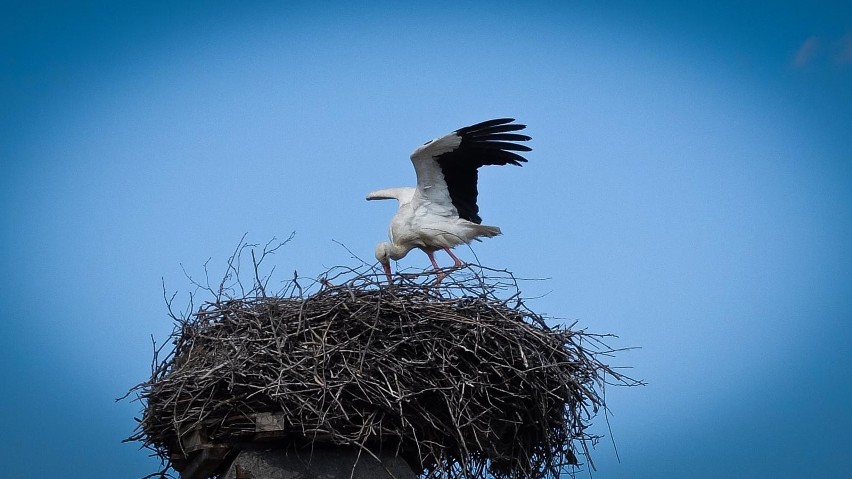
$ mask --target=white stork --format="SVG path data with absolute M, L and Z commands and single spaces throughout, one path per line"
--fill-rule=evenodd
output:
M 449 249 L 461 244 L 467 244 L 482 237 L 491 237 L 501 234 L 499 227 L 482 225 L 477 204 L 477 186 L 478 168 L 485 165 L 521 165 L 526 159 L 513 151 L 531 151 L 530 147 L 513 142 L 531 140 L 528 136 L 510 132 L 524 129 L 525 125 L 512 123 L 514 119 L 506 118 L 487 121 L 463 128 L 428 142 L 410 154 L 417 178 L 417 186 L 382 189 L 368 194 L 366 200 L 395 199 L 399 201 L 399 209 L 391 221 L 389 229 L 390 242 L 379 243 L 374 254 L 384 268 L 388 281 L 392 283 L 390 260 L 400 260 L 413 248 L 419 248 L 427 254 L 437 273 L 437 284 L 444 278 L 433 253 L 442 248 L 454 261 L 455 268 L 464 265 Z

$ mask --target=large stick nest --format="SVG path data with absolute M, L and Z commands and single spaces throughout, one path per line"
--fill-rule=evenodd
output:
M 336 272 L 317 283 L 316 292 L 305 293 L 294 279 L 280 295 L 267 295 L 260 283 L 243 298 L 220 293 L 193 313 L 177 319 L 172 352 L 162 361 L 155 359 L 152 378 L 135 388 L 144 405 L 144 413 L 133 439 L 141 442 L 166 461 L 182 450 L 191 432 L 203 430 L 211 442 L 239 447 L 256 429 L 252 419 L 259 413 L 277 413 L 291 443 L 321 442 L 356 446 L 368 451 L 395 450 L 423 477 L 555 478 L 574 470 L 580 457 L 588 457 L 588 444 L 598 439 L 587 432 L 590 419 L 603 407 L 602 388 L 607 383 L 632 383 L 599 359 L 610 352 L 597 335 L 565 327 L 551 327 L 522 303 L 512 274 L 476 266 L 454 271 L 436 288 L 433 275 L 403 275 L 399 283 L 389 287 L 374 270 Z

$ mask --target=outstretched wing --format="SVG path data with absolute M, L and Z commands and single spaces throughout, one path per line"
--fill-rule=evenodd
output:
M 409 187 L 400 187 L 396 188 L 390 188 L 373 191 L 367 194 L 366 200 L 375 200 L 394 199 L 398 200 L 400 206 L 404 205 L 410 202 L 415 192 L 415 188 Z
M 449 134 L 426 143 L 410 155 L 417 174 L 418 186 L 424 196 L 430 201 L 448 206 L 452 204 L 458 213 L 459 217 L 475 223 L 481 223 L 477 201 L 478 191 L 477 186 L 478 168 L 485 165 L 502 165 L 511 164 L 519 166 L 528 160 L 515 152 L 531 151 L 530 147 L 515 142 L 531 140 L 529 136 L 518 134 L 513 132 L 524 129 L 525 125 L 512 123 L 514 119 L 504 118 L 487 121 L 459 129 Z

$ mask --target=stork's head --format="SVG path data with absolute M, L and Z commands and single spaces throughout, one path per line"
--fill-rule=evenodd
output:
M 392 247 L 392 245 L 386 242 L 382 242 L 377 245 L 375 251 L 375 256 L 378 261 L 382 264 L 383 268 L 388 280 L 389 284 L 392 284 L 392 279 L 390 263 Z

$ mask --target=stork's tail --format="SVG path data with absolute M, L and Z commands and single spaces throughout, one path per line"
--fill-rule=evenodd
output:
M 476 224 L 471 225 L 474 229 L 477 237 L 492 237 L 503 234 L 502 233 L 499 227 Z

